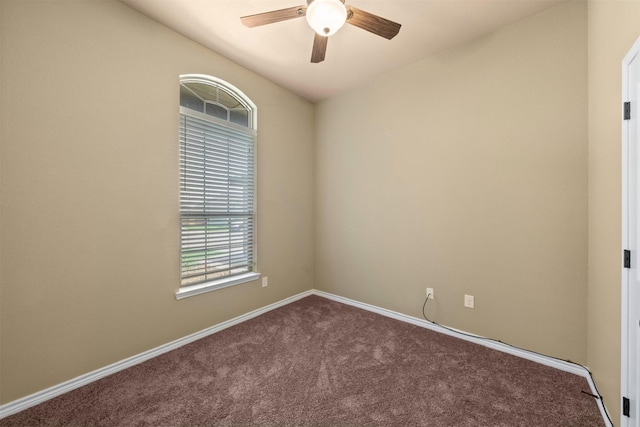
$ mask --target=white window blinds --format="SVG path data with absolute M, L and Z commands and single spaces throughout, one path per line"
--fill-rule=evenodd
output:
M 181 285 L 186 286 L 254 271 L 254 147 L 255 131 L 181 107 L 180 124 L 180 195 L 181 237 Z

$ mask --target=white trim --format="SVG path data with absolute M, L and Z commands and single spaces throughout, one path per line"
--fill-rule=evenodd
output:
M 238 324 L 313 294 L 311 290 L 293 296 L 210 327 L 195 333 L 107 366 L 77 377 L 57 385 L 0 406 L 0 419 L 7 417 L 75 389 L 89 384 L 102 378 L 149 360 L 160 355 Z
M 186 115 L 190 116 L 194 118 L 213 123 L 222 127 L 241 132 L 245 134 L 251 135 L 254 139 L 254 146 L 257 134 L 256 130 L 250 127 L 243 126 L 230 121 L 206 114 L 186 107 L 180 106 L 179 111 L 181 115 Z
M 628 270 L 621 265 L 621 362 L 620 370 L 621 372 L 621 380 L 620 384 L 621 396 L 629 396 L 628 371 L 628 332 L 629 314 L 627 305 L 629 298 L 629 275 Z M 629 122 L 621 119 L 621 130 L 622 138 L 621 149 L 622 157 L 621 161 L 622 175 L 622 180 L 621 184 L 622 190 L 622 220 L 621 252 L 626 249 L 629 249 L 629 241 L 628 237 L 629 229 L 629 220 L 628 216 L 629 202 L 628 186 L 629 174 L 628 155 L 629 147 L 628 143 L 629 133 Z M 621 118 L 623 117 L 623 103 L 629 100 L 629 95 L 628 68 L 632 61 L 640 52 L 640 37 L 635 42 L 622 61 L 622 93 Z M 625 427 L 629 424 L 627 417 L 621 416 L 620 423 L 621 427 Z M 619 402 L 620 413 L 622 414 L 622 402 Z
M 452 328 L 445 327 L 429 322 L 425 320 L 386 309 L 352 300 L 347 298 L 319 291 L 314 291 L 314 294 L 339 302 L 356 307 L 411 324 L 429 329 L 440 333 L 458 338 L 503 352 L 523 358 L 548 366 L 578 375 L 583 376 L 584 368 L 574 364 L 517 348 L 476 335 Z
M 260 273 L 252 272 L 251 272 L 240 275 L 235 275 L 227 278 L 215 280 L 199 284 L 188 286 L 183 286 L 176 291 L 175 296 L 177 300 L 228 287 L 247 282 L 256 280 L 260 278 Z
M 0 406 L 0 419 L 6 417 L 107 376 L 133 366 L 170 351 L 270 311 L 311 295 L 315 295 L 408 323 L 471 342 L 583 377 L 587 380 L 592 394 L 597 394 L 597 390 L 589 372 L 585 367 L 514 347 L 461 331 L 445 328 L 422 319 L 407 315 L 326 292 L 312 289 L 213 326 L 198 332 L 148 351 L 78 377 L 42 391 Z M 607 427 L 614 427 L 609 421 L 601 400 L 597 399 L 597 403 Z
M 628 360 L 628 318 L 629 314 L 627 308 L 629 275 L 621 264 L 621 367 L 621 397 L 628 395 L 628 372 L 627 368 Z M 629 206 L 628 193 L 628 181 L 629 177 L 628 158 L 628 124 L 622 119 L 622 144 L 621 149 L 622 157 L 621 161 L 622 177 L 621 185 L 622 189 L 621 207 L 622 215 L 621 222 L 622 220 L 621 252 L 629 247 L 628 230 L 628 210 Z M 626 56 L 622 62 L 622 102 L 624 103 L 628 98 L 628 66 L 630 62 Z M 622 415 L 621 403 L 620 402 L 621 427 L 626 427 L 628 423 L 626 419 Z

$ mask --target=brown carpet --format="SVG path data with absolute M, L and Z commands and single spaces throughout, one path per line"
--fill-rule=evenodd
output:
M 316 296 L 311 296 L 75 390 L 0 421 L 1 426 L 408 426 L 604 426 L 594 398 L 580 392 L 590 390 L 584 378 L 422 328 Z

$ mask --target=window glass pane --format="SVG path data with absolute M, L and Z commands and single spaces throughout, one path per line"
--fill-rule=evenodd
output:
M 204 110 L 204 105 L 203 101 L 181 84 L 180 91 L 180 106 L 191 109 L 196 111 L 203 112 Z
M 185 83 L 184 85 L 188 87 L 192 91 L 200 98 L 205 101 L 218 102 L 217 96 L 218 90 L 216 86 L 209 85 L 201 83 Z
M 237 124 L 247 127 L 249 126 L 249 118 L 248 111 L 245 109 L 234 109 L 230 111 L 230 121 Z
M 218 103 L 219 103 L 230 109 L 241 107 L 242 107 L 242 104 L 236 99 L 234 97 L 223 90 L 219 90 L 218 95 Z
M 220 105 L 207 103 L 206 106 L 206 114 L 225 120 L 229 120 L 228 113 L 226 109 Z

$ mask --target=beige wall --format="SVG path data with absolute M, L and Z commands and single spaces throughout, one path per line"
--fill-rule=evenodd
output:
M 2 235 L 0 403 L 5 403 L 165 343 L 313 287 L 313 105 L 138 14 L 117 1 L 4 1 L 0 2 L 1 76 L 1 228 Z M 259 107 L 258 171 L 258 232 L 259 270 L 270 278 L 269 288 L 261 288 L 257 281 L 178 301 L 173 297 L 178 285 L 178 77 L 184 73 L 204 73 L 224 79 L 244 91 Z
M 589 297 L 588 359 L 590 367 L 616 425 L 620 416 L 620 392 L 621 254 L 621 136 L 621 84 L 622 60 L 640 34 L 640 1 L 611 1 L 589 0 L 588 68 L 589 74 Z
M 372 83 L 319 104 L 316 113 L 316 288 L 419 317 L 427 287 L 434 287 L 435 299 L 426 306 L 431 320 L 550 355 L 586 364 L 587 360 L 587 8 L 585 2 L 572 2 L 556 7 L 469 43 L 392 73 Z M 463 308 L 463 294 L 475 295 L 476 309 Z

